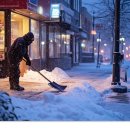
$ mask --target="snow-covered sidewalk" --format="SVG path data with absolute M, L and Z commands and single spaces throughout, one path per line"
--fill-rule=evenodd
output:
M 111 65 L 102 65 L 101 68 L 95 68 L 94 64 L 82 64 L 79 66 L 75 67 L 71 70 L 67 71 L 64 71 L 59 68 L 55 68 L 52 72 L 48 72 L 44 70 L 40 71 L 51 80 L 63 85 L 67 85 L 65 92 L 61 93 L 55 93 L 55 90 L 48 85 L 47 81 L 36 72 L 30 71 L 25 74 L 23 78 L 20 79 L 21 84 L 25 87 L 25 92 L 18 92 L 10 91 L 8 84 L 8 79 L 1 79 L 0 89 L 9 93 L 10 93 L 12 101 L 15 107 L 15 111 L 20 121 L 21 120 L 25 120 L 46 121 L 55 121 L 53 120 L 60 121 L 79 121 L 77 120 L 84 121 L 117 121 L 121 120 L 122 121 L 126 119 L 123 114 L 115 111 L 107 110 L 111 108 L 105 107 L 107 106 L 104 101 L 104 95 L 100 92 L 110 88 L 111 76 Z M 91 72 L 93 74 L 91 77 Z M 96 85 L 93 87 L 94 84 Z M 90 84 L 93 83 L 93 85 Z

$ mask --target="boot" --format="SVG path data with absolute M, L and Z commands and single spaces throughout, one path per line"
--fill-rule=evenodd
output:
M 11 86 L 10 89 L 12 90 L 23 91 L 24 89 L 25 88 L 18 85 L 14 85 L 16 86 Z
M 12 82 L 10 82 L 10 90 L 13 90 L 14 87 L 12 86 L 14 86 Z

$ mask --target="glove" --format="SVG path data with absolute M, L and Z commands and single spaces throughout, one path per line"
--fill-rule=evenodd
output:
M 28 60 L 26 61 L 26 65 L 31 66 L 31 62 L 32 61 Z

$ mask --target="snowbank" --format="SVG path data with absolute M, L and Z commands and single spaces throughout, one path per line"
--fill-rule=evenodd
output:
M 57 82 L 56 81 L 58 82 L 59 81 L 61 81 L 67 79 L 69 79 L 69 76 L 61 69 L 57 67 L 55 69 L 50 72 L 45 70 L 41 70 L 40 72 L 49 79 L 49 80 Z M 20 77 L 20 81 L 33 82 L 47 83 L 49 82 L 37 72 L 30 70 L 28 71 L 26 71 L 28 72 L 24 74 L 24 77 Z
M 40 97 L 40 101 L 36 101 L 28 100 L 12 97 L 12 102 L 15 108 L 15 113 L 17 113 L 18 119 L 21 120 L 42 121 L 112 121 L 110 120 L 116 121 L 121 120 L 121 121 L 125 118 L 119 113 L 113 112 L 108 110 L 104 108 L 104 104 L 103 100 L 102 95 L 98 92 L 85 81 L 87 80 L 82 80 L 82 77 L 77 79 L 71 78 L 61 69 L 60 68 L 56 68 L 51 72 L 49 72 L 45 70 L 39 71 L 52 81 L 54 81 L 58 83 L 62 82 L 62 83 L 67 85 L 66 92 L 62 93 L 55 93 L 55 90 L 51 88 L 47 91 L 40 93 L 41 99 Z M 24 76 L 20 78 L 20 81 L 47 83 L 47 81 L 40 75 L 36 72 L 32 71 L 28 71 Z M 102 87 L 108 86 L 105 84 L 110 84 L 109 82 L 111 81 L 111 77 L 107 79 L 104 78 L 102 81 L 96 82 L 94 83 L 98 84 L 101 88 L 98 88 L 103 90 L 103 88 Z M 28 90 L 33 90 L 36 86 L 28 86 Z M 95 71 L 98 73 L 99 70 Z M 40 89 L 40 85 L 38 89 Z M 46 91 L 45 87 L 44 85 L 44 88 Z M 81 69 L 78 70 L 81 71 Z M 102 82 L 102 86 L 101 85 Z
M 13 105 L 14 103 L 16 108 L 17 107 L 15 110 L 20 120 L 24 120 L 51 121 L 92 121 L 117 120 L 123 120 L 123 116 L 119 114 L 106 110 L 103 108 L 103 104 L 101 95 L 93 88 L 86 83 L 82 85 L 84 86 L 77 86 L 69 91 L 62 93 L 45 92 L 43 93 L 43 97 L 41 101 L 32 101 L 20 99 L 12 97 Z
M 7 93 L 3 92 L 0 91 L 0 121 L 16 121 L 17 119 L 17 117 L 14 111 L 14 107 L 11 101 L 11 99 L 9 95 Z

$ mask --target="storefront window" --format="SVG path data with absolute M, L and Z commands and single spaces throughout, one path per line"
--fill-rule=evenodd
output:
M 41 58 L 44 59 L 45 59 L 46 55 L 46 24 L 41 23 L 43 24 L 40 25 L 41 31 L 41 39 L 40 44 L 41 48 L 40 46 L 41 50 Z
M 35 20 L 31 19 L 31 32 L 33 32 L 34 36 L 34 41 L 32 45 L 31 43 L 31 52 L 30 53 L 31 59 L 40 59 L 40 50 L 39 37 L 39 22 Z
M 58 26 L 50 26 L 49 29 L 49 56 L 52 58 L 59 58 L 60 56 L 60 46 L 61 48 L 60 41 L 60 28 L 59 30 Z
M 0 61 L 5 59 L 5 51 L 4 53 L 5 47 L 5 25 L 4 20 L 5 22 L 4 17 L 4 12 L 2 11 L 0 11 Z
M 79 45 L 78 41 L 79 43 L 78 39 L 76 39 L 75 46 L 75 62 L 78 63 L 79 59 Z
M 50 26 L 49 31 L 49 42 L 50 40 L 49 45 L 49 56 L 52 58 L 60 58 L 65 56 L 69 54 L 70 52 L 70 35 L 67 34 L 62 32 L 64 30 L 61 30 L 60 26 Z
M 29 31 L 29 18 L 23 16 L 15 13 L 11 13 L 11 43 L 13 43 L 16 38 L 21 37 Z
M 62 55 L 68 55 L 70 52 L 70 35 L 66 34 L 62 34 L 61 38 L 63 39 L 61 39 L 62 41 L 61 47 L 62 51 L 61 50 Z

